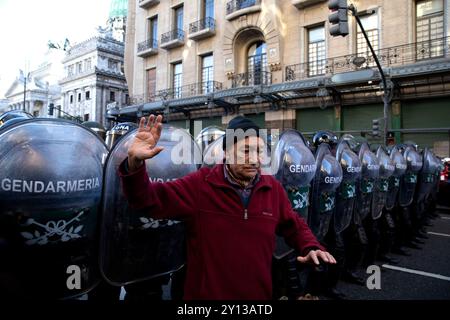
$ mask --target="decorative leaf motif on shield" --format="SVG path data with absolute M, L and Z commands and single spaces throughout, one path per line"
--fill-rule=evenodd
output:
M 417 183 L 417 175 L 412 173 L 405 175 L 406 184 L 407 183 L 413 184 Z
M 388 192 L 388 180 L 386 179 L 381 179 L 380 182 L 380 190 L 383 192 Z
M 176 224 L 180 223 L 180 221 L 172 220 L 158 219 L 154 219 L 146 217 L 140 217 L 139 220 L 140 220 L 142 224 L 141 229 L 154 229 L 162 227 L 169 227 Z
M 76 222 L 80 222 L 80 218 L 90 209 L 83 209 L 77 213 L 75 217 L 69 220 L 48 221 L 44 224 L 40 223 L 32 218 L 28 218 L 21 226 L 28 229 L 25 231 L 21 232 L 21 236 L 26 240 L 25 245 L 44 245 L 52 243 L 63 242 L 81 238 L 80 232 L 85 227 L 81 224 L 77 225 L 78 226 L 72 225 Z M 28 230 L 30 226 L 37 226 L 42 230 L 34 229 Z
M 361 188 L 363 193 L 373 193 L 374 183 L 372 179 L 363 179 Z
M 308 196 L 309 196 L 308 192 L 303 192 L 297 191 L 294 195 L 295 198 L 293 199 L 294 209 L 302 209 L 308 206 L 309 205 L 309 201 Z
M 320 197 L 320 211 L 321 213 L 325 212 L 330 211 L 335 207 L 335 195 L 334 193 L 330 194 L 326 193 L 322 193 Z

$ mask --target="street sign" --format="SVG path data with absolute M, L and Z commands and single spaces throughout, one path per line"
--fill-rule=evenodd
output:
M 331 78 L 331 82 L 335 83 L 336 84 L 341 84 L 359 81 L 367 81 L 374 80 L 375 72 L 373 69 L 363 69 L 365 70 L 361 70 L 343 73 L 336 74 Z

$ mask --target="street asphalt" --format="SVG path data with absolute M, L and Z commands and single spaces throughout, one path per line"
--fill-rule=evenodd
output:
M 411 256 L 390 255 L 398 260 L 397 265 L 384 264 L 381 262 L 376 262 L 381 269 L 381 289 L 374 289 L 370 290 L 365 286 L 360 286 L 343 282 L 339 282 L 338 289 L 344 293 L 348 299 L 357 300 L 450 300 L 450 215 L 448 210 L 438 210 L 439 217 L 431 220 L 432 226 L 427 227 L 427 236 L 430 238 L 423 240 L 426 242 L 420 245 L 421 249 L 405 249 Z M 362 270 L 360 274 L 366 279 L 371 275 Z M 392 268 L 401 268 L 401 270 L 393 270 Z

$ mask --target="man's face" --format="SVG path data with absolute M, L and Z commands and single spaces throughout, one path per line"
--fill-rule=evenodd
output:
M 228 149 L 226 153 L 227 158 L 227 162 L 231 171 L 236 178 L 246 181 L 249 181 L 255 177 L 259 170 L 261 165 L 261 161 L 265 148 L 264 140 L 256 136 L 252 136 L 240 140 L 235 144 L 233 149 L 229 152 Z

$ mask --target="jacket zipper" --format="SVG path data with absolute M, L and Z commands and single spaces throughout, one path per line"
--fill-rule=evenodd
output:
M 239 194 L 233 187 L 226 185 L 225 187 L 229 189 L 232 189 L 236 194 L 241 203 L 244 208 L 244 213 L 243 218 L 244 220 L 248 220 L 248 210 L 243 204 Z M 253 189 L 247 204 L 247 208 L 250 203 L 250 201 L 252 197 L 256 190 L 255 188 Z

